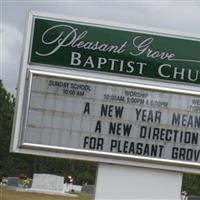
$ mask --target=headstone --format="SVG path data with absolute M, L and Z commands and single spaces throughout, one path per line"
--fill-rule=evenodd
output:
M 20 181 L 18 177 L 8 177 L 8 183 L 7 184 L 8 186 L 17 187 L 19 186 L 19 183 Z
M 95 186 L 93 185 L 83 185 L 81 189 L 81 192 L 87 194 L 94 195 L 95 193 Z
M 65 178 L 60 176 L 48 174 L 34 174 L 33 179 L 32 185 L 32 189 L 45 190 L 54 191 L 63 192 L 64 179 Z
M 65 183 L 64 186 L 64 192 L 71 192 L 73 190 L 75 192 L 81 192 L 82 190 L 82 186 L 81 185 L 77 185 Z
M 82 186 L 78 185 L 73 185 L 72 189 L 76 192 L 81 192 L 82 188 Z

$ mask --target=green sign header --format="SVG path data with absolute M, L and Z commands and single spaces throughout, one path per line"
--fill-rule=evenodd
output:
M 68 21 L 59 21 L 51 19 L 37 18 L 34 19 L 34 28 L 32 38 L 32 48 L 30 54 L 30 63 L 40 64 L 44 64 L 50 67 L 68 67 L 85 70 L 91 70 L 99 72 L 111 73 L 125 75 L 132 77 L 148 78 L 162 80 L 190 83 L 196 84 L 200 84 L 200 40 L 196 40 L 187 38 L 154 34 L 141 32 L 124 28 L 124 29 L 115 27 Z

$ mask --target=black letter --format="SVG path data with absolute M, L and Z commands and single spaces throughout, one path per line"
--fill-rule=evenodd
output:
M 97 130 L 100 134 L 101 132 L 101 121 L 97 121 L 96 128 L 95 127 L 95 132 L 97 132 Z
M 86 148 L 86 146 L 88 143 L 88 141 L 89 137 L 87 136 L 85 137 L 84 138 L 84 143 L 83 147 Z
M 85 114 L 87 111 L 87 114 L 90 114 L 90 103 L 88 101 L 85 106 L 83 114 Z

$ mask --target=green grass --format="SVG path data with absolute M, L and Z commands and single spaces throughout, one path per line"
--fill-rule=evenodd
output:
M 3 186 L 0 186 L 0 200 L 93 200 L 94 198 L 94 197 L 87 195 L 80 194 L 78 198 L 62 196 L 50 195 L 37 193 L 25 192 L 19 192 L 8 188 Z

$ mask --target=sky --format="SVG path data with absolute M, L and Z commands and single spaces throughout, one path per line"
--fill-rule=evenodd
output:
M 175 0 L 171 1 L 159 0 L 150 1 L 150 0 L 130 1 L 93 1 L 95 0 L 86 1 L 82 0 L 78 1 L 55 1 L 51 0 L 47 1 L 42 0 L 38 1 L 34 0 L 19 1 L 15 0 L 1 0 L 0 21 L 1 19 L 0 34 L 0 47 L 1 52 L 0 54 L 1 58 L 0 73 L 0 79 L 2 79 L 5 86 L 8 91 L 15 95 L 16 91 L 16 87 L 20 66 L 20 60 L 22 52 L 23 35 L 25 27 L 25 19 L 29 10 L 32 10 L 57 14 L 69 16 L 79 17 L 83 18 L 94 19 L 117 22 L 124 24 L 129 24 L 162 29 L 170 31 L 177 31 L 187 36 L 193 34 L 200 38 L 200 25 L 199 27 L 200 19 L 200 0 L 193 1 L 189 0 L 187 1 Z

